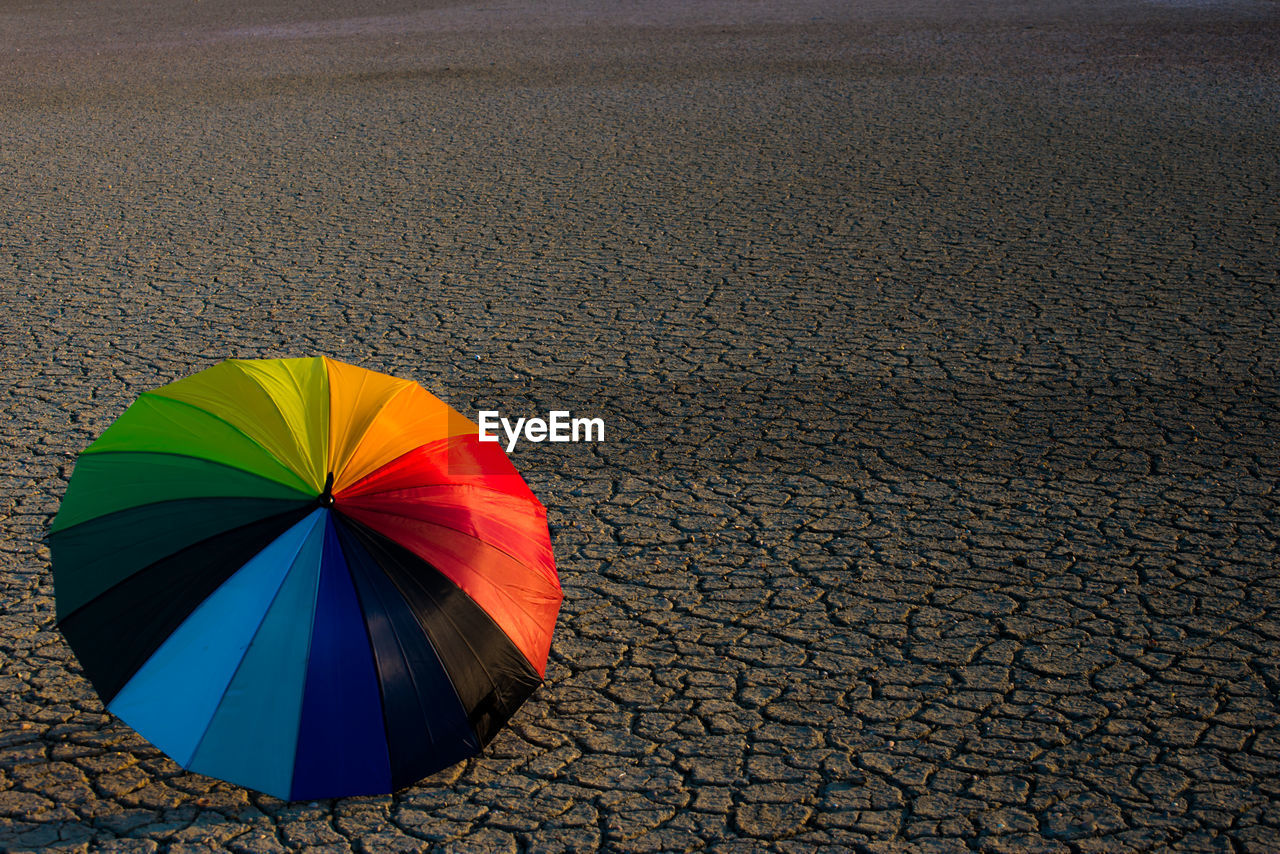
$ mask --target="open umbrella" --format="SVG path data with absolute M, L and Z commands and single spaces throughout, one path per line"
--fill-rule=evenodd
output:
M 59 626 L 107 707 L 185 768 L 292 800 L 390 792 L 478 752 L 542 681 L 561 596 L 544 509 L 496 443 L 479 443 L 475 425 L 417 384 L 325 358 L 229 361 L 140 396 L 79 458 L 50 535 Z

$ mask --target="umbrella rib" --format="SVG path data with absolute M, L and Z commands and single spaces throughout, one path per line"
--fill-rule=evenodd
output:
M 402 640 L 394 624 L 388 619 L 388 627 L 401 659 L 406 663 L 405 670 L 413 687 L 413 695 L 422 714 L 422 721 L 433 744 L 434 740 L 428 710 L 422 707 L 420 686 L 414 668 L 408 665 L 409 659 Z M 440 670 L 444 671 L 442 663 Z M 444 673 L 447 679 L 447 672 Z
M 297 395 L 299 400 L 305 402 L 307 398 L 302 387 L 299 383 L 291 367 L 286 364 L 285 371 Z M 305 436 L 299 436 L 293 428 L 293 426 L 286 418 L 286 423 L 289 427 L 294 439 L 295 443 L 304 454 L 304 458 L 310 458 L 306 452 L 308 448 L 302 447 L 305 443 Z M 324 419 L 315 419 L 318 423 L 322 423 L 326 432 L 325 441 L 326 448 L 325 451 L 327 455 L 327 443 L 328 417 Z M 327 391 L 328 380 L 327 369 L 324 373 Z M 277 405 L 277 410 L 284 414 Z
M 302 717 L 306 701 L 307 678 L 316 624 L 316 616 L 321 576 L 324 570 L 322 555 L 316 570 L 314 584 L 311 594 L 312 607 L 308 610 L 310 622 L 308 630 L 306 652 L 302 658 L 303 664 L 302 687 L 298 700 L 297 716 L 294 725 L 293 752 L 289 767 L 289 781 L 285 801 L 292 792 L 294 785 L 294 775 L 297 767 L 299 750 L 302 732 Z
M 471 489 L 487 492 L 529 505 L 545 514 L 545 506 L 533 495 L 532 501 L 524 496 L 511 493 L 501 489 L 483 484 L 461 481 L 429 481 L 425 482 L 416 482 L 410 486 L 401 486 L 364 493 L 348 498 L 348 502 L 376 496 L 392 496 L 398 493 L 406 493 L 424 489 L 446 488 L 453 489 Z M 342 493 L 338 493 L 336 497 L 349 496 L 349 489 Z
M 431 521 L 408 516 L 400 516 L 400 517 L 454 531 L 470 538 L 509 557 L 523 567 L 530 569 L 552 580 L 546 571 L 539 567 L 534 567 L 524 559 L 482 538 L 478 535 L 465 530 L 453 524 L 448 524 L 441 521 Z M 366 512 L 384 513 L 388 515 L 400 515 L 387 511 L 362 508 Z M 515 533 L 522 539 L 528 540 L 533 539 L 524 533 L 517 530 Z M 554 562 L 554 554 L 548 541 L 547 547 Z
M 349 435 L 352 431 L 354 406 L 349 404 L 345 409 L 344 425 L 341 432 L 343 437 L 343 449 L 336 446 L 336 432 L 333 428 L 333 416 L 334 412 L 333 401 L 334 387 L 333 376 L 326 364 L 326 372 L 329 381 L 330 395 L 330 434 L 329 438 L 330 452 L 329 467 L 336 478 L 340 478 L 351 457 L 350 453 L 343 454 L 344 459 L 339 460 L 338 455 L 351 441 Z M 371 372 L 362 371 L 359 385 L 352 399 L 355 403 L 360 401 L 369 380 Z M 357 445 L 377 416 L 376 411 L 370 418 L 364 429 L 356 439 Z M 383 408 L 379 406 L 378 413 Z M 326 362 L 330 361 L 325 356 Z M 353 446 L 350 450 L 355 451 Z
M 546 578 L 545 574 L 527 564 L 524 560 L 497 546 L 484 540 L 479 537 L 448 525 L 424 520 L 391 511 L 379 510 L 364 510 L 369 512 L 407 520 L 420 524 L 429 525 L 456 532 L 473 540 L 484 546 L 502 554 L 531 574 L 542 578 Z M 555 589 L 559 589 L 558 583 Z
M 298 506 L 303 506 L 314 498 L 304 495 L 298 499 L 283 498 L 275 498 L 249 495 L 187 496 L 172 498 L 119 508 L 103 514 L 85 519 L 68 526 L 49 530 L 49 536 L 66 534 L 86 525 L 114 515 L 144 508 L 153 507 L 173 502 L 192 501 L 274 501 L 292 505 L 296 501 Z
M 501 596 L 522 613 L 526 619 L 531 625 L 538 626 L 542 632 L 540 619 L 527 608 L 522 598 L 514 596 L 507 589 L 517 585 L 511 584 L 501 585 L 486 578 L 485 582 L 497 594 Z M 478 542 L 497 551 L 510 559 L 532 576 L 544 582 L 549 580 L 540 571 L 532 569 L 508 553 L 502 550 L 485 543 L 477 538 L 470 537 Z M 521 589 L 536 595 L 547 595 L 542 591 L 521 585 Z M 499 627 L 508 638 L 519 650 L 520 646 L 511 636 L 509 632 L 500 625 Z M 418 520 L 389 513 L 384 515 L 396 516 L 418 522 Z M 554 593 L 562 593 L 558 582 L 554 588 Z M 453 583 L 457 583 L 441 570 L 436 569 Z M 417 556 L 430 563 L 423 555 Z
M 470 641 L 432 591 L 415 580 L 415 584 L 421 592 L 431 599 L 436 608 L 437 614 L 443 617 L 453 628 L 457 635 L 472 653 L 488 681 L 496 688 L 501 687 L 493 677 L 483 660 Z M 414 554 L 415 558 L 421 561 L 449 585 L 473 604 L 479 612 L 488 616 L 484 609 L 452 579 L 424 557 Z M 430 638 L 430 633 L 415 610 L 414 615 L 426 635 Z M 392 576 L 391 581 L 397 588 L 401 587 Z M 502 633 L 501 627 L 495 624 L 495 628 Z
M 186 763 L 181 766 L 186 770 L 190 770 L 191 766 L 203 745 L 219 709 L 226 698 L 227 693 L 238 675 L 267 617 L 287 582 L 294 569 L 294 564 L 305 545 L 306 536 L 300 541 L 298 550 L 290 560 L 290 569 L 283 574 L 280 584 L 272 596 L 271 601 L 265 609 L 243 654 L 237 663 L 235 670 L 220 694 L 218 702 L 213 706 L 213 713 L 206 724 L 196 745 Z M 308 646 L 311 641 L 308 637 Z
M 481 655 L 447 609 L 442 606 L 440 601 L 430 589 L 409 576 L 420 592 L 432 601 L 437 615 L 449 623 L 455 634 L 471 653 L 473 658 L 482 671 L 489 685 L 506 699 L 507 693 L 502 682 L 494 677 Z M 527 660 L 507 634 L 467 592 L 446 574 L 425 558 L 406 549 L 417 560 L 421 562 L 440 577 L 442 581 L 472 604 L 478 614 L 489 620 L 493 627 L 512 648 L 519 661 L 527 666 Z M 386 548 L 378 540 L 386 535 L 379 534 L 361 523 L 353 521 L 354 530 L 385 552 Z M 430 632 L 415 609 L 413 616 L 435 650 L 435 644 Z M 443 667 L 445 674 L 456 694 L 461 697 L 448 667 Z M 402 585 L 392 576 L 388 575 L 389 580 L 404 596 Z M 529 671 L 540 683 L 544 681 L 530 666 Z M 479 735 L 471 726 L 473 732 L 479 740 Z M 469 717 L 472 710 L 466 710 Z
M 370 429 L 383 411 L 402 395 L 416 389 L 439 403 L 443 408 L 443 414 L 447 424 L 450 412 L 465 418 L 442 399 L 433 394 L 420 384 L 414 381 L 405 381 L 405 385 L 388 397 L 371 417 L 369 423 Z M 357 484 L 362 480 L 403 457 L 433 442 L 441 441 L 441 438 L 435 438 L 399 453 L 394 457 L 378 466 L 361 477 Z M 358 453 L 368 433 L 368 427 L 352 450 L 346 464 Z M 426 418 L 419 418 L 416 423 L 421 423 Z M 344 489 L 349 489 L 357 485 L 352 484 Z M 450 438 L 447 434 L 444 439 Z
M 360 435 L 350 450 L 348 457 L 343 466 L 344 471 L 358 452 L 373 425 L 377 422 L 380 415 L 395 400 L 416 384 L 406 380 L 405 384 L 381 402 L 376 411 L 371 414 L 365 429 Z M 335 476 L 341 476 L 336 471 Z M 362 390 L 364 381 L 362 378 Z
M 361 607 L 361 621 L 369 638 L 370 648 L 375 661 L 375 670 L 379 685 L 379 695 L 383 708 L 385 734 L 388 742 L 388 750 L 391 751 L 391 727 L 386 717 L 387 713 L 386 700 L 381 669 L 376 666 L 378 658 L 377 648 L 365 616 L 365 602 L 360 585 L 352 575 L 351 580 Z M 388 619 L 386 623 L 412 687 L 422 719 L 430 740 L 434 743 L 434 739 L 430 739 L 431 729 L 428 711 L 422 707 L 419 684 L 413 668 L 409 666 L 409 660 L 402 641 L 392 620 Z M 378 602 L 381 612 L 386 613 L 388 609 L 381 603 L 381 597 L 376 589 L 371 587 L 369 591 Z M 432 644 L 431 648 L 447 679 L 448 675 Z M 347 558 L 347 571 L 350 576 L 352 561 Z M 345 553 L 345 547 L 339 539 L 339 544 Z M 430 645 L 429 635 L 427 640 Z
M 486 679 L 493 689 L 506 698 L 506 692 L 502 683 L 493 676 L 483 658 L 454 619 L 440 603 L 433 593 L 419 585 L 425 594 L 430 597 L 432 601 L 436 606 L 437 613 L 447 621 L 458 637 L 471 653 L 474 659 L 484 674 Z M 444 580 L 470 601 L 480 613 L 487 615 L 484 611 L 466 592 L 451 579 L 423 558 L 425 563 L 441 576 Z M 495 629 L 501 633 L 508 643 L 512 643 L 500 626 L 495 625 Z M 516 647 L 516 652 L 522 662 L 526 661 Z M 446 668 L 446 675 L 452 683 L 452 677 L 448 677 L 448 673 Z M 543 681 L 539 676 L 539 682 Z
M 405 487 L 401 486 L 361 493 L 356 498 L 360 498 L 378 495 L 387 495 L 397 492 L 420 488 L 441 486 L 452 487 L 463 487 L 491 492 L 517 500 L 528 501 L 522 496 L 488 485 L 463 481 L 415 481 L 413 486 Z M 359 484 L 354 484 L 340 493 L 336 493 L 336 497 L 341 497 L 350 493 Z M 530 489 L 529 493 L 535 504 L 545 512 L 545 508 Z
M 246 468 L 227 462 L 197 455 L 193 453 L 187 453 L 158 450 L 111 449 L 93 452 L 92 457 L 103 457 L 112 455 L 143 454 L 162 456 L 180 457 L 226 468 L 272 483 L 279 484 L 309 498 L 313 496 L 300 490 L 295 487 Z
M 158 563 L 174 555 L 164 555 L 155 561 L 140 567 L 123 578 L 118 582 L 108 587 L 85 602 L 64 617 L 58 620 L 59 623 L 72 616 L 97 599 L 103 594 L 128 580 L 138 574 L 146 571 Z M 225 530 L 216 532 L 203 539 L 199 540 L 184 547 L 184 549 L 199 545 L 217 537 L 227 534 L 239 531 L 255 523 L 252 522 L 237 525 Z M 119 513 L 125 513 L 137 508 L 125 508 L 81 523 L 59 531 L 50 533 L 50 537 L 55 536 L 60 536 L 82 525 L 91 523 Z M 224 498 L 203 499 L 178 499 L 178 501 L 203 500 L 223 500 L 240 501 L 246 499 L 234 497 L 223 499 Z M 264 521 L 275 516 L 283 516 L 293 511 L 289 510 L 285 510 L 267 517 L 259 521 Z M 300 509 L 304 504 L 293 508 L 294 511 Z M 181 549 L 173 554 L 181 554 Z M 160 504 L 169 502 L 156 502 Z M 142 505 L 145 506 L 155 506 L 153 505 Z
M 276 411 L 287 430 L 301 461 L 305 462 L 309 461 L 309 455 L 289 419 L 284 413 L 275 397 L 252 373 L 248 372 L 241 367 L 240 360 L 230 360 L 236 369 L 246 378 L 262 391 Z M 299 393 L 299 400 L 305 400 L 301 394 L 301 390 L 291 372 L 286 367 L 286 371 Z
M 431 600 L 438 615 L 443 617 L 450 625 L 456 634 L 471 653 L 473 658 L 483 673 L 485 679 L 495 692 L 500 692 L 505 700 L 505 692 L 502 686 L 492 675 L 481 657 L 451 617 L 440 604 L 434 595 L 418 585 Z M 441 659 L 443 672 L 455 695 L 461 699 L 461 695 L 453 676 L 449 672 L 449 668 L 444 666 Z M 435 644 L 418 614 L 414 611 L 414 617 L 426 637 L 434 650 Z M 468 718 L 468 726 L 479 743 L 480 737 L 470 719 L 471 713 L 475 710 L 463 708 Z M 468 595 L 450 579 L 442 573 L 440 574 L 445 580 L 456 588 L 464 595 Z M 434 571 L 439 572 L 435 567 L 431 566 Z M 501 627 L 497 627 L 498 631 L 502 631 Z M 436 650 L 438 658 L 440 652 Z M 391 579 L 394 585 L 396 580 Z M 508 643 L 512 642 L 507 638 Z M 505 632 L 502 634 L 506 637 Z
M 282 468 L 298 477 L 299 481 L 309 488 L 311 487 L 302 474 L 295 471 L 289 463 L 282 459 L 259 441 L 251 436 L 238 426 L 216 413 L 188 401 L 157 394 L 149 391 L 143 393 L 140 397 L 148 395 L 194 409 L 226 425 L 263 451 L 266 455 L 279 464 Z M 95 452 L 91 449 L 86 449 L 85 453 L 107 453 L 103 451 Z
M 360 623 L 369 646 L 370 655 L 373 661 L 374 676 L 378 686 L 378 699 L 383 721 L 383 737 L 388 753 L 388 757 L 392 756 L 391 732 L 382 674 L 378 664 L 377 648 L 368 621 L 365 617 L 365 601 L 358 583 L 352 571 L 352 562 L 347 553 L 347 548 L 342 536 L 338 536 L 338 545 L 343 555 L 344 568 L 353 589 L 359 611 Z M 338 520 L 334 519 L 335 534 Z
M 290 490 L 307 499 L 313 498 L 311 493 L 299 489 L 295 486 L 275 479 L 249 469 L 220 460 L 216 460 L 191 453 L 185 453 L 156 450 L 142 450 L 113 449 L 95 452 L 92 456 L 97 457 L 105 457 L 115 455 L 149 455 L 175 457 L 192 460 L 242 473 L 250 477 Z M 192 496 L 196 497 L 220 497 L 218 496 Z
M 362 477 L 357 481 L 344 488 L 342 492 L 347 493 L 359 487 L 364 482 L 388 467 L 393 465 L 409 455 L 421 451 L 431 445 L 452 440 L 457 437 L 447 437 L 443 439 L 433 439 L 409 449 L 398 455 Z M 499 476 L 516 477 L 528 493 L 536 501 L 536 497 L 513 465 L 511 471 Z M 415 485 L 435 485 L 435 481 L 428 483 L 421 483 L 415 482 Z M 380 494 L 384 489 L 366 494 Z M 482 487 L 501 492 L 494 487 Z M 443 481 L 439 483 L 449 483 L 449 481 Z M 516 493 L 506 493 L 514 496 Z

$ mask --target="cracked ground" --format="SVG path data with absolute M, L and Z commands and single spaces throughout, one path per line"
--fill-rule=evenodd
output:
M 867 2 L 557 2 L 486 7 L 442 3 L 57 3 L 0 8 L 0 224 L 0 849 L 17 852 L 775 851 L 968 852 L 1280 851 L 1279 283 L 1280 14 L 1271 2 Z M 46 534 L 78 453 L 140 393 L 223 359 L 325 354 L 422 382 L 473 419 L 481 408 L 526 417 L 561 408 L 606 420 L 603 444 L 520 444 L 512 456 L 548 509 L 565 595 L 546 682 L 482 755 L 391 796 L 287 804 L 182 770 L 104 711 L 56 628 Z

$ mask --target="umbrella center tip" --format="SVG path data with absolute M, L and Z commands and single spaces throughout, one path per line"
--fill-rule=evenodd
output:
M 323 507 L 331 507 L 335 504 L 332 489 L 334 481 L 334 473 L 329 471 L 323 491 L 319 498 L 320 505 Z

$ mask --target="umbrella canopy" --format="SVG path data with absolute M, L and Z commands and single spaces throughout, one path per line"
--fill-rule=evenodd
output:
M 496 443 L 479 443 L 475 425 L 417 384 L 325 358 L 228 361 L 141 396 L 80 456 L 50 535 L 59 626 L 107 707 L 185 768 L 291 800 L 390 792 L 478 752 L 542 681 L 561 597 L 544 509 Z

